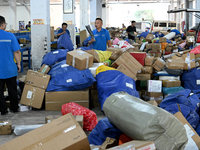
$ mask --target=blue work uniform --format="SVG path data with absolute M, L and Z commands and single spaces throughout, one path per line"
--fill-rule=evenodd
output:
M 180 31 L 176 29 L 172 29 L 171 32 L 175 32 L 177 36 L 179 33 L 180 35 Z
M 60 28 L 57 33 L 58 34 L 63 32 L 62 28 L 61 30 Z M 70 34 L 69 30 L 67 28 L 66 30 L 66 34 L 67 32 L 70 37 L 71 37 Z
M 96 29 L 92 31 L 93 33 L 95 38 L 95 42 L 93 42 L 93 49 L 98 50 L 106 51 L 107 47 L 107 41 L 111 40 L 110 39 L 110 35 L 108 31 L 109 30 L 107 30 L 103 28 L 102 28 L 100 32 L 96 31 L 98 30 Z M 89 42 L 91 39 L 91 37 L 89 37 Z
M 18 42 L 14 34 L 12 33 L 7 32 L 3 30 L 0 30 L 0 79 L 6 79 L 14 77 L 18 75 L 18 71 L 17 66 L 14 61 L 14 56 L 13 52 L 20 50 L 20 47 Z

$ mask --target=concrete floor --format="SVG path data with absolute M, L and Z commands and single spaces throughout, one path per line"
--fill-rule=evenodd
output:
M 29 110 L 31 111 L 27 111 L 15 113 L 10 113 L 10 112 L 6 115 L 0 116 L 0 121 L 5 121 L 9 120 L 12 121 L 12 125 L 34 125 L 45 124 L 45 117 L 51 115 L 62 115 L 61 112 L 62 111 L 54 111 L 36 110 Z M 0 145 L 1 145 L 9 141 L 10 141 L 15 138 L 19 137 L 20 136 L 16 136 L 14 133 L 10 135 L 0 135 Z M 96 113 L 98 120 L 99 120 L 105 117 L 101 111 L 101 108 L 99 107 L 97 107 L 91 110 Z M 23 73 L 19 73 L 18 77 L 19 79 L 22 75 L 26 75 L 28 68 L 26 64 L 24 64 L 24 71 Z M 90 132 L 87 131 L 85 132 L 88 136 Z

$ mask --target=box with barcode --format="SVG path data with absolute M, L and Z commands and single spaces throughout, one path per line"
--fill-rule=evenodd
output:
M 11 121 L 0 121 L 0 135 L 8 135 L 12 134 L 12 125 Z
M 153 92 L 158 93 L 162 92 L 162 81 L 156 80 L 148 80 L 148 84 L 147 82 L 148 88 L 148 92 Z
M 38 72 L 45 74 L 46 74 L 50 71 L 50 67 L 47 65 L 43 64 L 39 71 Z

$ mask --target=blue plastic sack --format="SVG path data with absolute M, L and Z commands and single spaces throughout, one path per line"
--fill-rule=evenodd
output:
M 136 85 L 135 80 L 127 76 L 121 72 L 116 70 L 109 70 L 107 71 L 101 72 L 97 74 L 96 78 L 97 82 L 97 86 L 99 102 L 101 106 L 101 109 L 103 109 L 103 105 L 105 101 L 108 97 L 114 93 L 122 91 L 126 92 L 131 95 L 139 98 L 139 94 L 136 90 Z
M 58 38 L 57 43 L 57 48 L 60 49 L 62 48 L 67 49 L 70 51 L 71 51 L 75 48 L 73 48 L 73 44 L 70 37 L 67 33 L 66 33 L 62 35 Z
M 84 51 L 88 50 L 92 50 L 93 48 L 93 44 L 92 44 L 87 47 L 81 47 L 77 48 L 80 49 Z
M 90 144 L 97 145 L 102 145 L 105 141 L 107 137 L 113 138 L 115 139 L 119 139 L 119 138 L 122 133 L 120 130 L 110 123 L 107 117 L 102 119 L 101 119 L 96 126 L 89 135 L 88 138 Z
M 200 136 L 200 121 L 196 129 L 197 134 Z
M 174 114 L 178 112 L 179 112 L 179 108 L 180 106 L 180 109 L 183 115 L 192 127 L 195 129 L 199 123 L 199 116 L 195 110 L 191 110 L 190 107 L 185 106 L 187 105 L 179 104 L 179 106 L 178 108 L 178 104 L 173 104 L 171 105 L 170 105 L 164 108 L 164 109 L 172 114 Z
M 164 95 L 172 94 L 182 90 L 184 90 L 184 88 L 180 86 L 181 87 L 163 87 L 162 90 Z
M 184 89 L 184 90 L 177 92 L 168 96 L 161 102 L 159 106 L 164 109 L 166 107 L 170 105 L 178 103 L 178 104 L 182 104 L 190 108 L 190 110 L 195 110 L 197 113 L 199 110 L 199 105 L 200 101 L 198 96 L 196 94 L 192 93 L 192 91 L 188 89 Z
M 175 32 L 177 36 L 179 33 L 180 35 L 180 31 L 176 29 L 172 29 L 171 32 Z
M 200 84 L 198 85 L 197 86 L 197 82 L 200 78 L 200 66 L 199 68 L 191 69 L 187 71 L 184 71 L 182 75 L 182 80 L 181 80 L 183 84 L 185 89 L 196 90 L 200 89 Z
M 59 49 L 61 50 L 56 50 L 52 52 L 50 52 L 44 55 L 43 57 L 42 64 L 40 65 L 46 64 L 44 65 L 49 65 L 49 66 L 53 65 L 57 62 L 59 62 L 63 60 L 66 60 L 66 58 L 68 50 L 66 49 L 67 50 Z
M 64 60 L 59 63 L 58 63 L 53 66 L 52 67 L 49 73 L 48 73 L 51 77 L 46 91 L 69 91 L 82 90 L 87 88 L 93 84 L 96 81 L 91 73 L 92 72 L 88 69 L 84 70 L 79 70 L 73 67 L 66 64 L 66 60 Z
M 140 35 L 140 39 L 142 37 L 146 38 L 146 36 L 150 33 L 146 31 L 147 32 L 142 32 Z
M 86 46 L 87 47 L 89 43 L 89 39 L 91 38 L 87 37 L 83 42 L 83 44 L 82 42 L 83 46 Z

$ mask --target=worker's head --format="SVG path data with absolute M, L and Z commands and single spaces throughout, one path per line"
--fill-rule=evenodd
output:
M 131 25 L 134 26 L 135 26 L 136 22 L 137 21 L 131 21 Z
M 31 21 L 29 21 L 28 24 L 31 25 Z
M 95 26 L 97 30 L 98 29 L 102 28 L 103 22 L 104 21 L 100 18 L 96 18 L 95 22 Z
M 6 28 L 7 23 L 6 22 L 4 17 L 2 16 L 0 16 L 0 28 L 1 30 L 5 30 Z
M 166 31 L 170 33 L 171 31 L 171 29 L 169 29 Z
M 65 31 L 66 31 L 68 24 L 66 23 L 62 23 L 62 30 Z

